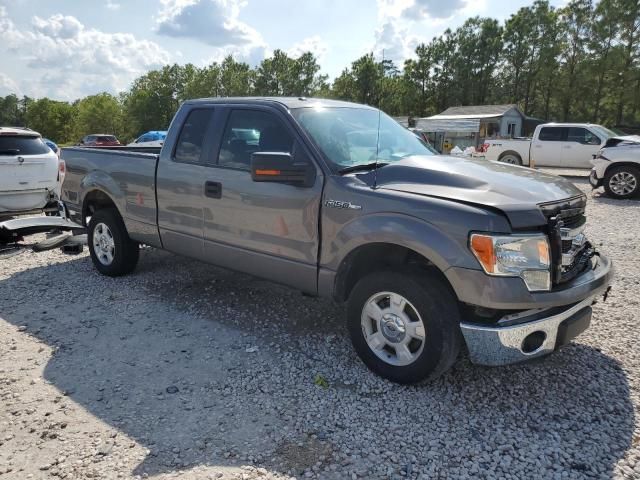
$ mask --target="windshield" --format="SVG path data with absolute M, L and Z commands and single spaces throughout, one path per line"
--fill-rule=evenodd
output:
M 604 138 L 604 140 L 608 140 L 608 139 L 620 135 L 613 131 L 602 126 L 598 125 L 593 125 L 592 127 L 598 135 Z
M 313 139 L 335 170 L 378 162 L 385 164 L 413 155 L 433 155 L 430 149 L 411 132 L 383 113 L 373 109 L 355 108 L 302 108 L 293 110 L 293 115 Z

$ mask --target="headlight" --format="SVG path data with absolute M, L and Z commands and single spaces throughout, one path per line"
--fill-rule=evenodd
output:
M 523 279 L 529 291 L 548 291 L 551 287 L 550 260 L 550 251 L 547 237 L 543 235 L 502 235 L 472 234 L 470 238 L 470 248 L 487 274 L 495 276 L 517 276 Z

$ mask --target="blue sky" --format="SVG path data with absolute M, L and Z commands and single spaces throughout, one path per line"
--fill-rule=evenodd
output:
M 117 92 L 126 89 L 133 79 L 147 71 L 168 63 L 192 63 L 201 66 L 231 54 L 254 65 L 278 47 L 294 55 L 310 49 L 319 56 L 323 71 L 333 78 L 355 59 L 369 51 L 400 62 L 410 56 L 417 43 L 426 42 L 446 29 L 458 27 L 466 18 L 477 15 L 506 19 L 519 8 L 532 2 L 521 0 L 137 0 L 0 0 L 0 95 L 15 92 L 35 97 L 47 96 L 58 99 L 70 100 L 101 91 Z M 567 0 L 551 0 L 552 5 L 562 6 Z

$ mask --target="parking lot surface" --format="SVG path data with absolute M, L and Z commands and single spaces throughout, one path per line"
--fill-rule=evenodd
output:
M 555 354 L 531 363 L 499 368 L 477 367 L 462 357 L 452 371 L 432 383 L 410 387 L 391 384 L 371 374 L 357 358 L 348 340 L 342 308 L 286 288 L 151 249 L 144 249 L 138 269 L 130 276 L 113 279 L 98 275 L 86 253 L 71 258 L 57 251 L 35 254 L 28 251 L 0 261 L 0 479 L 55 478 L 181 478 L 186 479 L 343 478 L 640 478 L 640 241 L 640 202 L 612 200 L 589 193 L 589 238 L 615 262 L 616 280 L 608 301 L 596 304 L 591 329 Z M 577 184 L 587 192 L 586 180 Z

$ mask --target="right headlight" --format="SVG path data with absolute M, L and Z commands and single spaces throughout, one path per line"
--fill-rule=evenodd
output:
M 506 276 L 519 277 L 523 279 L 529 291 L 547 291 L 551 290 L 550 255 L 549 243 L 546 236 L 541 234 L 527 235 L 504 235 L 478 234 L 474 233 L 470 237 L 470 248 L 487 274 L 494 276 Z

